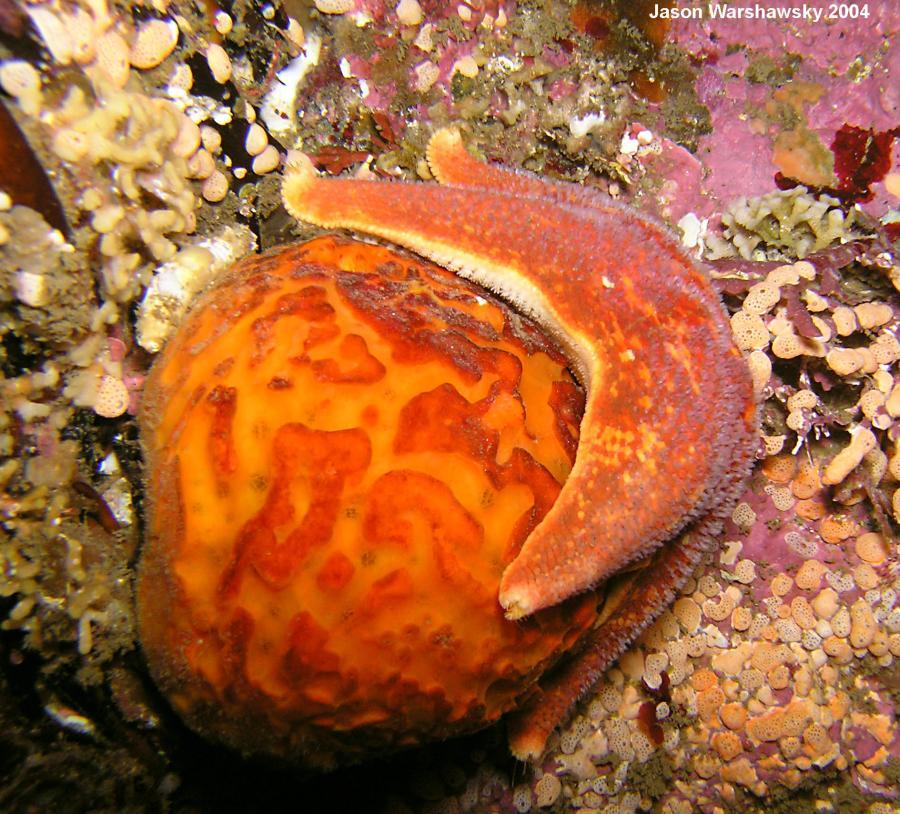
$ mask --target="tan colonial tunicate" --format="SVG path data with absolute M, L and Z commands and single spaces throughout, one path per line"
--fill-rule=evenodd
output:
M 788 410 L 791 412 L 802 409 L 811 409 L 817 406 L 819 400 L 814 391 L 803 389 L 798 391 L 788 398 L 787 403 Z
M 846 348 L 838 348 L 830 350 L 826 357 L 826 362 L 831 369 L 840 376 L 848 376 L 860 370 L 865 365 L 865 359 L 857 350 Z
M 836 544 L 853 536 L 859 531 L 856 522 L 850 517 L 846 515 L 835 514 L 831 514 L 822 519 L 819 528 L 819 533 L 824 541 L 831 544 Z
M 288 39 L 298 48 L 302 48 L 305 43 L 305 33 L 303 28 L 299 22 L 293 17 L 289 17 L 287 32 Z
M 747 363 L 750 369 L 754 390 L 757 397 L 761 396 L 770 379 L 772 371 L 772 365 L 771 360 L 767 354 L 761 350 L 754 350 L 747 356 Z
M 415 88 L 418 92 L 423 93 L 430 89 L 440 77 L 440 68 L 431 61 L 426 60 L 414 67 L 415 76 L 416 74 Z
M 217 44 L 212 44 L 207 48 L 206 55 L 207 62 L 214 79 L 220 84 L 225 84 L 230 80 L 232 73 L 232 64 L 230 58 L 224 48 Z
M 821 486 L 818 470 L 816 464 L 811 461 L 805 459 L 800 462 L 798 471 L 791 483 L 791 488 L 794 495 L 799 499 L 809 499 L 818 491 Z
M 762 315 L 768 312 L 779 302 L 781 295 L 779 287 L 766 280 L 750 287 L 742 304 L 742 309 L 751 314 Z
M 806 304 L 807 310 L 812 313 L 820 313 L 828 309 L 828 302 L 820 295 L 811 289 L 807 289 L 801 294 Z
M 221 147 L 221 135 L 217 129 L 209 125 L 201 125 L 200 130 L 201 140 L 204 148 L 214 155 Z
M 96 398 L 94 402 L 94 409 L 97 414 L 103 417 L 112 418 L 120 416 L 126 411 L 129 403 L 129 393 L 121 379 L 105 374 L 100 380 L 97 390 Z
M 748 503 L 744 502 L 740 502 L 734 509 L 732 513 L 732 520 L 738 528 L 746 533 L 752 528 L 756 521 L 757 517 L 756 513 Z
M 850 628 L 851 622 L 849 609 L 845 606 L 841 606 L 836 614 L 831 619 L 831 631 L 840 639 L 846 639 L 850 634 Z
M 881 449 L 876 447 L 865 455 L 863 461 L 863 466 L 871 483 L 876 486 L 880 483 L 887 471 L 887 455 Z M 878 427 L 877 420 L 872 423 Z
M 850 608 L 851 625 L 849 637 L 851 646 L 855 649 L 867 648 L 873 640 L 878 629 L 878 625 L 870 607 L 864 599 L 860 598 Z
M 811 262 L 804 260 L 793 263 L 792 268 L 797 271 L 799 277 L 809 281 L 815 280 L 816 274 L 816 270 Z
M 860 372 L 867 374 L 872 374 L 876 372 L 881 363 L 877 359 L 873 349 L 874 345 L 871 347 L 861 347 L 857 349 L 863 360 L 863 365 Z
M 888 471 L 893 479 L 900 481 L 900 440 L 896 440 L 889 454 Z
M 256 123 L 252 123 L 248 128 L 245 138 L 245 150 L 251 156 L 256 156 L 263 152 L 268 144 L 268 138 L 266 133 L 262 126 Z
M 822 648 L 825 653 L 840 664 L 848 664 L 853 658 L 853 650 L 845 639 L 835 636 L 831 636 L 826 638 L 823 642 Z
M 852 431 L 850 444 L 845 448 L 828 464 L 822 477 L 822 482 L 826 485 L 835 485 L 841 483 L 862 460 L 865 454 L 877 446 L 877 440 L 872 431 L 865 427 L 859 426 Z
M 801 411 L 790 412 L 785 421 L 788 428 L 799 433 L 803 427 L 804 421 L 804 417 Z
M 70 12 L 61 14 L 67 28 L 71 43 L 71 53 L 73 61 L 79 65 L 85 66 L 94 59 L 96 52 L 96 40 L 99 26 L 96 25 L 92 15 L 82 8 L 75 8 Z
M 881 534 L 874 532 L 868 532 L 857 537 L 855 545 L 855 550 L 860 559 L 867 563 L 875 565 L 881 564 L 887 557 L 887 547 Z
M 180 158 L 187 158 L 194 154 L 199 147 L 201 142 L 199 128 L 188 116 L 182 114 L 179 119 L 178 127 L 178 131 L 169 148 L 172 154 Z
M 831 620 L 840 608 L 838 593 L 832 587 L 826 587 L 812 600 L 811 605 L 820 619 Z
M 762 473 L 770 482 L 778 484 L 786 484 L 790 482 L 796 473 L 797 467 L 797 461 L 794 455 L 790 453 L 774 454 L 766 458 L 761 468 Z
M 769 332 L 765 323 L 759 315 L 751 314 L 745 311 L 740 311 L 731 316 L 731 327 L 735 342 L 741 350 L 758 350 L 767 346 L 769 342 Z
M 423 12 L 418 0 L 400 0 L 396 7 L 396 11 L 399 22 L 403 25 L 412 26 L 417 26 L 423 21 Z
M 537 781 L 534 788 L 537 806 L 540 808 L 551 806 L 559 797 L 562 789 L 562 785 L 559 779 L 555 774 L 549 773 L 544 773 Z
M 900 383 L 893 386 L 888 397 L 887 398 L 884 405 L 887 412 L 892 418 L 900 417 Z
M 794 332 L 794 326 L 786 314 L 785 309 L 781 308 L 767 323 L 768 330 L 772 336 L 777 336 L 784 333 L 790 333 Z
M 276 169 L 280 161 L 280 155 L 276 147 L 270 144 L 258 155 L 254 158 L 251 167 L 254 173 L 258 175 L 262 175 L 270 172 Z
M 817 755 L 825 755 L 831 748 L 833 744 L 826 728 L 817 723 L 813 723 L 806 727 L 803 733 L 803 739 L 805 744 Z
M 804 630 L 810 630 L 815 628 L 818 620 L 814 612 L 807 599 L 801 596 L 797 596 L 792 599 L 790 604 L 791 610 L 791 616 L 796 623 Z
M 878 364 L 891 364 L 900 358 L 900 341 L 889 331 L 885 331 L 877 336 L 875 342 L 870 345 L 869 349 L 873 355 L 874 361 Z
M 90 142 L 86 134 L 73 128 L 63 127 L 55 132 L 51 143 L 52 151 L 65 161 L 75 162 L 81 160 L 87 155 L 90 148 Z
M 827 507 L 821 497 L 815 496 L 813 498 L 805 499 L 800 499 L 796 505 L 796 509 L 798 516 L 808 521 L 812 522 L 823 519 L 827 511 Z M 792 483 L 792 492 L 794 491 Z
M 735 565 L 734 574 L 734 579 L 741 584 L 750 585 L 756 578 L 756 571 L 755 564 L 752 560 L 746 559 L 742 559 Z
M 226 12 L 222 10 L 217 10 L 213 18 L 213 23 L 214 27 L 218 33 L 224 36 L 230 33 L 233 27 L 233 21 L 230 15 Z
M 790 591 L 793 585 L 793 579 L 787 574 L 783 572 L 780 572 L 774 576 L 770 582 L 770 588 L 773 596 L 784 596 Z
M 125 210 L 121 205 L 111 204 L 96 209 L 92 214 L 91 221 L 91 225 L 94 230 L 100 234 L 106 234 L 113 231 L 125 215 Z
M 200 148 L 190 158 L 187 165 L 189 177 L 200 180 L 204 180 L 210 177 L 215 169 L 215 161 L 210 153 L 206 149 Z
M 770 436 L 762 435 L 766 456 L 773 456 L 778 454 L 782 451 L 786 439 L 786 435 Z
M 780 511 L 787 511 L 795 505 L 795 499 L 789 487 L 780 487 L 770 484 L 765 487 L 766 492 L 770 497 L 775 507 Z
M 852 574 L 855 582 L 862 589 L 867 591 L 876 588 L 880 582 L 880 578 L 874 568 L 869 563 L 863 562 L 853 568 Z
M 850 336 L 857 328 L 857 321 L 855 313 L 851 308 L 844 306 L 840 306 L 833 311 L 833 318 L 837 333 L 841 336 Z
M 130 51 L 130 61 L 133 66 L 139 69 L 148 69 L 158 66 L 171 54 L 177 44 L 179 33 L 177 24 L 172 19 L 150 19 L 140 25 Z
M 775 356 L 784 359 L 791 359 L 802 355 L 818 357 L 824 356 L 826 352 L 823 343 L 817 340 L 799 336 L 791 331 L 787 331 L 777 335 L 772 344 L 772 350 Z
M 479 67 L 477 62 L 472 55 L 465 55 L 456 60 L 451 69 L 451 74 L 459 73 L 468 78 L 473 78 L 477 76 L 479 72 Z
M 354 0 L 315 0 L 315 6 L 318 11 L 328 14 L 343 14 L 353 9 L 354 5 Z
M 96 48 L 96 65 L 109 81 L 117 88 L 124 88 L 130 73 L 130 48 L 122 36 L 113 30 L 109 30 L 99 38 Z
M 871 329 L 882 326 L 890 321 L 893 315 L 893 310 L 887 303 L 873 302 L 868 302 L 855 306 L 854 311 L 860 325 L 864 329 Z
M 26 115 L 37 115 L 40 111 L 42 104 L 42 94 L 40 73 L 29 63 L 21 60 L 13 60 L 0 63 L 0 86 L 7 93 L 15 98 Z
M 740 737 L 730 731 L 721 731 L 715 733 L 712 738 L 711 744 L 722 760 L 729 761 L 738 756 L 743 750 L 743 746 Z
M 796 268 L 792 265 L 781 265 L 771 270 L 766 276 L 766 281 L 776 286 L 795 285 L 799 282 L 800 276 Z
M 827 342 L 831 340 L 833 333 L 831 328 L 827 322 L 826 322 L 820 317 L 816 315 L 812 315 L 811 320 L 819 332 L 819 337 L 822 341 Z
M 872 418 L 885 403 L 885 395 L 876 389 L 871 389 L 862 394 L 858 402 L 858 406 L 867 418 Z
M 34 28 L 39 34 L 55 63 L 59 65 L 68 65 L 72 59 L 72 41 L 63 18 L 48 7 L 42 6 L 33 6 L 26 11 Z
M 170 88 L 182 91 L 186 94 L 192 90 L 194 79 L 193 72 L 187 63 L 179 63 L 174 65 L 169 80 L 169 84 Z
M 215 203 L 224 199 L 227 194 L 229 185 L 227 177 L 220 170 L 215 170 L 204 182 L 202 188 L 202 195 L 205 200 Z
M 750 609 L 743 607 L 738 607 L 732 612 L 731 621 L 733 629 L 737 631 L 744 631 L 748 630 L 752 622 L 752 612 Z

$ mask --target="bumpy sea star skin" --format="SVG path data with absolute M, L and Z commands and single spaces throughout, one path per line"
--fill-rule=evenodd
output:
M 556 603 L 603 580 L 668 543 L 637 578 L 622 608 L 597 630 L 587 650 L 549 683 L 513 727 L 513 749 L 521 758 L 540 755 L 546 737 L 575 700 L 670 599 L 715 537 L 749 468 L 755 447 L 756 405 L 747 367 L 733 343 L 725 310 L 706 277 L 661 226 L 600 195 L 573 185 L 549 183 L 531 175 L 482 164 L 467 154 L 456 132 L 440 131 L 429 144 L 428 159 L 442 186 L 319 178 L 304 162 L 288 170 L 283 193 L 286 207 L 296 218 L 328 228 L 347 228 L 376 235 L 411 249 L 500 294 L 542 324 L 563 346 L 589 394 L 575 466 L 556 503 L 503 574 L 499 598 L 509 618 L 519 618 Z

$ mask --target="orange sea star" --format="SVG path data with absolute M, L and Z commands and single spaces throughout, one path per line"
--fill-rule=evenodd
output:
M 544 683 L 543 692 L 513 724 L 512 749 L 522 758 L 538 757 L 547 737 L 578 696 L 664 606 L 717 536 L 747 471 L 755 449 L 757 410 L 748 369 L 732 341 L 727 315 L 707 278 L 659 225 L 600 195 L 574 185 L 547 182 L 531 175 L 482 164 L 467 154 L 457 132 L 445 129 L 432 137 L 427 160 L 441 185 L 321 178 L 303 161 L 288 169 L 283 192 L 286 207 L 296 218 L 327 228 L 345 228 L 382 237 L 421 254 L 494 291 L 537 320 L 563 347 L 589 395 L 575 465 L 557 500 L 503 575 L 498 596 L 509 618 L 525 617 L 601 582 L 636 561 L 657 553 L 631 584 L 629 597 L 595 631 L 582 655 Z

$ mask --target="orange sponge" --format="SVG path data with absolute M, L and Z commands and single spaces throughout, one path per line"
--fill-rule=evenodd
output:
M 152 672 L 176 709 L 195 729 L 248 753 L 276 754 L 320 768 L 487 725 L 518 703 L 545 669 L 580 638 L 596 618 L 597 596 L 587 593 L 518 623 L 505 620 L 497 599 L 500 575 L 553 502 L 574 460 L 584 399 L 557 350 L 529 323 L 476 287 L 431 264 L 380 246 L 328 237 L 244 261 L 194 308 L 162 355 L 148 380 L 141 419 L 147 460 L 148 534 L 139 569 L 139 618 L 143 645 Z

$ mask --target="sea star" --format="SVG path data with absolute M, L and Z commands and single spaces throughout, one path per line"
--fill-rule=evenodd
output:
M 557 500 L 502 576 L 498 598 L 510 619 L 522 618 L 602 582 L 631 564 L 658 552 L 633 581 L 627 599 L 596 629 L 583 652 L 544 684 L 542 691 L 513 722 L 511 744 L 519 758 L 537 758 L 543 750 L 548 735 L 600 673 L 666 605 L 714 541 L 748 471 L 756 443 L 757 407 L 748 370 L 732 339 L 726 312 L 707 278 L 660 225 L 593 191 L 478 162 L 467 153 L 456 130 L 437 132 L 428 146 L 428 162 L 441 185 L 321 178 L 303 159 L 288 168 L 283 189 L 285 207 L 297 219 L 328 228 L 345 228 L 387 239 L 445 266 L 499 294 L 545 327 L 564 349 L 588 395 L 576 463 Z

